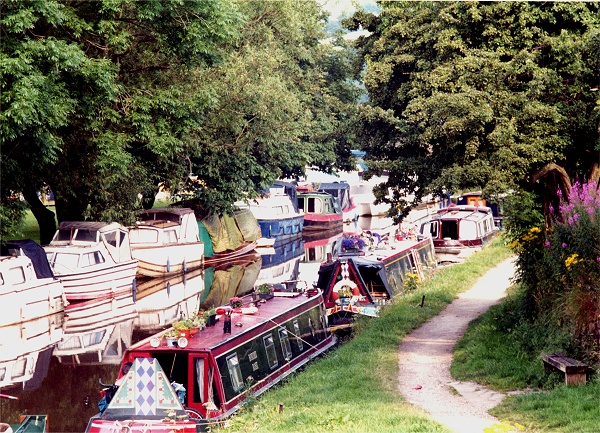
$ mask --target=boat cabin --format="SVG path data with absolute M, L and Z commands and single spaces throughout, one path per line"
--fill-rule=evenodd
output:
M 248 394 L 259 395 L 315 357 L 332 347 L 337 342 L 327 328 L 321 291 L 311 290 L 306 293 L 294 292 L 279 292 L 271 299 L 254 303 L 252 295 L 243 297 L 243 306 L 235 310 L 225 306 L 216 310 L 221 314 L 215 326 L 210 326 L 188 338 L 180 338 L 176 346 L 168 346 L 164 339 L 164 333 L 155 335 L 132 346 L 123 357 L 123 365 L 134 362 L 139 358 L 155 358 L 172 380 L 183 385 L 187 392 L 185 406 L 188 411 L 208 423 L 224 419 L 236 411 Z
M 468 247 L 481 246 L 485 242 L 492 238 L 494 234 L 494 219 L 490 208 L 483 206 L 457 205 L 453 205 L 439 210 L 432 220 L 427 221 L 421 225 L 420 232 L 422 235 L 431 237 L 435 246 L 436 252 L 450 252 L 446 249 L 453 249 L 463 247 Z

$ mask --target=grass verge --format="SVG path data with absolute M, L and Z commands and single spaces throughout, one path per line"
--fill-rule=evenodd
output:
M 358 323 L 355 336 L 319 360 L 310 364 L 300 373 L 289 378 L 285 384 L 266 393 L 232 418 L 224 425 L 212 430 L 219 432 L 241 431 L 280 432 L 385 432 L 448 432 L 445 427 L 430 419 L 424 412 L 405 402 L 398 392 L 398 346 L 405 335 L 437 314 L 461 292 L 469 288 L 487 271 L 509 257 L 510 253 L 499 239 L 472 256 L 463 264 L 440 269 L 433 277 L 420 285 L 417 290 L 401 298 L 393 305 L 386 308 L 378 319 L 364 320 Z M 424 307 L 418 307 L 424 294 L 425 298 Z M 283 404 L 283 412 L 277 409 Z
M 561 351 L 561 344 L 566 344 L 568 337 L 564 335 L 551 323 L 533 323 L 527 320 L 523 308 L 523 294 L 519 286 L 513 286 L 504 302 L 491 308 L 472 323 L 462 339 L 456 344 L 451 373 L 456 379 L 474 381 L 500 391 L 527 389 L 525 394 L 508 397 L 490 412 L 500 419 L 523 425 L 527 432 L 561 433 L 565 432 L 594 433 L 600 432 L 600 381 L 596 379 L 584 386 L 568 387 L 564 384 L 564 376 L 559 372 L 548 374 L 544 371 L 541 355 L 546 352 Z

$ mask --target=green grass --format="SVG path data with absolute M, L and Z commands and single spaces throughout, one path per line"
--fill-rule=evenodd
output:
M 380 318 L 359 321 L 355 337 L 322 358 L 310 364 L 300 373 L 287 380 L 285 384 L 267 392 L 254 403 L 251 409 L 241 411 L 216 431 L 305 432 L 429 432 L 449 432 L 445 427 L 432 420 L 421 410 L 405 402 L 398 392 L 398 347 L 405 335 L 438 313 L 461 292 L 469 288 L 488 270 L 510 256 L 510 252 L 502 245 L 501 241 L 497 241 L 471 257 L 465 264 L 448 267 L 438 271 L 434 277 L 425 282 L 416 290 L 385 309 Z M 426 299 L 423 308 L 418 306 L 424 294 Z M 284 408 L 281 414 L 278 410 L 280 403 Z
M 544 370 L 540 354 L 561 349 L 561 343 L 569 339 L 552 324 L 537 324 L 523 319 L 523 294 L 519 286 L 514 286 L 503 303 L 493 307 L 473 322 L 463 337 L 456 346 L 454 360 L 451 370 L 453 376 L 460 380 L 474 381 L 501 391 L 525 389 L 525 394 L 505 398 L 503 402 L 490 412 L 500 419 L 524 425 L 527 432 L 561 433 L 565 432 L 594 433 L 600 432 L 600 381 L 596 380 L 584 386 L 568 387 L 564 384 L 564 375 L 558 371 L 548 375 Z

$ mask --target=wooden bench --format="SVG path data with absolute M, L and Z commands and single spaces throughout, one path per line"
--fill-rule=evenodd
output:
M 551 354 L 544 354 L 542 358 L 544 363 L 544 366 L 546 370 L 551 366 L 565 373 L 565 381 L 567 385 L 574 385 L 585 384 L 586 382 L 588 367 L 587 365 L 577 360 L 571 358 L 559 353 L 555 353 Z

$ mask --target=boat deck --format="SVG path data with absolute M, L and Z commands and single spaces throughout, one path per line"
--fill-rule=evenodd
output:
M 218 315 L 215 326 L 211 326 L 188 338 L 188 345 L 185 347 L 185 351 L 208 350 L 226 341 L 231 340 L 267 322 L 278 324 L 285 321 L 284 317 L 286 312 L 307 303 L 319 304 L 321 293 L 308 297 L 306 293 L 294 292 L 275 292 L 274 297 L 264 302 L 253 303 L 251 295 L 244 297 L 244 308 L 254 304 L 258 309 L 257 313 L 251 314 L 232 313 L 231 318 L 231 334 L 224 333 L 225 315 Z M 160 346 L 155 348 L 151 346 L 150 341 L 152 336 L 136 345 L 136 349 L 145 348 L 154 352 L 162 350 L 168 351 L 174 349 L 162 341 Z

